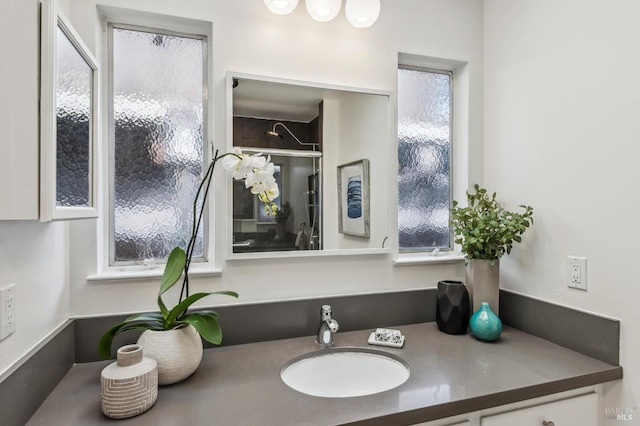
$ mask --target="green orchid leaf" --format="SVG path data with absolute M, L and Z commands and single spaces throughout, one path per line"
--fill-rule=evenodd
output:
M 162 314 L 161 314 L 163 318 L 165 320 L 169 313 L 169 310 L 164 303 L 161 297 L 161 295 L 158 295 L 157 299 L 157 303 Z
M 216 311 L 212 310 L 197 310 L 199 311 L 193 313 L 212 315 L 217 319 L 218 318 L 218 314 Z M 189 315 L 191 315 L 190 313 Z
M 129 323 L 135 321 L 162 321 L 163 317 L 161 313 L 143 313 L 139 314 L 135 314 L 127 318 L 122 322 L 124 323 Z
M 100 339 L 98 345 L 98 353 L 101 358 L 106 359 L 111 359 L 111 349 L 113 338 L 120 333 L 131 330 L 162 330 L 163 328 L 162 322 L 156 320 L 144 321 L 137 321 L 133 322 L 125 320 L 124 322 L 114 325 L 103 334 Z
M 231 291 L 215 291 L 207 294 L 214 295 L 225 295 L 237 298 L 239 297 L 239 294 L 237 292 Z
M 220 344 L 222 340 L 222 332 L 217 320 L 217 313 L 200 311 L 201 312 L 195 312 L 184 317 L 181 321 L 192 325 L 199 333 L 203 339 L 213 344 Z
M 171 252 L 167 260 L 165 267 L 157 300 L 157 303 L 161 311 L 165 318 L 169 315 L 169 310 L 166 306 L 161 297 L 169 289 L 177 282 L 182 275 L 186 262 L 186 254 L 184 250 L 179 247 L 175 247 Z
M 217 292 L 197 293 L 192 295 L 185 299 L 173 308 L 166 317 L 166 323 L 168 327 L 172 323 L 195 302 L 207 296 L 212 295 L 225 295 L 238 298 L 238 293 L 231 291 L 215 291 Z
M 160 287 L 159 296 L 163 294 L 177 282 L 182 275 L 186 262 L 186 254 L 184 250 L 179 247 L 175 247 L 171 252 L 166 263 Z
M 191 295 L 185 299 L 173 308 L 166 317 L 166 321 L 168 325 L 172 323 L 195 302 L 203 298 L 212 294 L 213 293 L 196 293 Z
M 103 359 L 111 359 L 111 348 L 112 342 L 114 337 L 118 332 L 125 324 L 124 323 L 120 323 L 115 325 L 106 331 L 101 337 L 98 344 L 98 352 L 99 356 Z

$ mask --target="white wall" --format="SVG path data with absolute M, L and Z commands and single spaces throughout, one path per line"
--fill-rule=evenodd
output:
M 323 164 L 323 198 L 324 220 L 323 225 L 324 247 L 331 249 L 380 249 L 389 235 L 389 154 L 393 149 L 388 142 L 393 124 L 385 121 L 389 115 L 389 103 L 394 101 L 387 96 L 343 92 L 331 99 L 325 99 L 323 108 L 324 116 L 323 143 L 324 151 Z M 370 170 L 370 238 L 365 238 L 339 233 L 338 214 L 331 214 L 327 212 L 338 212 L 337 166 L 368 158 Z M 384 247 L 390 247 L 387 240 Z
M 340 123 L 340 96 L 323 99 L 323 148 L 322 171 L 322 207 L 324 212 L 338 212 L 337 179 L 337 173 L 333 172 L 339 164 L 337 145 L 340 139 L 340 129 L 337 123 Z M 324 214 L 322 218 L 323 240 L 324 247 L 329 248 L 334 248 L 338 247 L 338 219 L 337 215 L 332 215 Z M 333 123 L 329 126 L 327 123 Z
M 16 286 L 16 332 L 0 343 L 0 382 L 4 373 L 11 368 L 13 364 L 49 336 L 51 332 L 67 320 L 70 313 L 70 305 L 68 271 L 68 239 L 67 224 L 61 223 L 42 224 L 38 222 L 16 221 L 0 221 L 0 287 L 13 282 Z
M 38 0 L 7 0 L 0 7 L 0 39 L 4 40 L 0 65 L 0 182 L 0 219 L 38 219 L 38 152 L 39 148 L 38 133 L 38 59 L 39 55 L 38 48 Z M 16 367 L 16 362 L 40 344 L 69 317 L 70 309 L 68 270 L 69 262 L 67 224 L 42 224 L 34 220 L 0 220 L 0 288 L 12 282 L 16 285 L 16 332 L 0 343 L 0 381 Z
M 380 20 L 370 29 L 358 30 L 348 25 L 343 13 L 332 23 L 318 23 L 310 19 L 302 3 L 292 15 L 278 16 L 270 13 L 261 2 L 246 0 L 226 2 L 191 0 L 179 2 L 165 0 L 104 0 L 104 4 L 213 21 L 213 63 L 214 139 L 219 147 L 225 144 L 225 77 L 228 70 L 232 71 L 395 92 L 398 51 L 468 62 L 468 69 L 472 127 L 475 143 L 482 144 L 482 96 L 482 3 L 477 0 L 428 0 L 383 1 Z M 225 238 L 216 238 L 216 258 L 223 271 L 220 277 L 194 280 L 197 291 L 228 289 L 238 291 L 241 296 L 237 301 L 226 298 L 211 298 L 207 302 L 212 304 L 243 303 L 429 287 L 444 278 L 460 278 L 463 273 L 461 265 L 445 265 L 394 267 L 387 255 L 286 260 L 243 260 L 225 261 Z M 123 283 L 86 283 L 85 276 L 96 273 L 95 227 L 89 222 L 72 223 L 71 237 L 72 245 L 72 309 L 75 315 L 84 316 L 154 309 L 158 280 Z M 83 36 L 93 38 L 98 32 L 95 26 L 95 1 L 73 0 L 70 16 Z M 224 181 L 220 176 L 216 183 L 217 196 L 216 227 L 219 235 L 225 235 Z M 471 166 L 477 168 L 481 159 L 474 159 Z M 94 39 L 89 46 L 100 44 Z
M 347 24 L 343 13 L 332 23 L 317 23 L 309 18 L 302 4 L 289 16 L 277 16 L 269 12 L 259 0 L 240 0 L 225 2 L 206 0 L 105 0 L 105 4 L 209 21 L 213 22 L 213 91 L 214 139 L 218 147 L 225 145 L 225 75 L 227 70 L 332 84 L 395 91 L 398 52 L 469 62 L 465 69 L 471 141 L 476 146 L 482 146 L 482 49 L 482 4 L 480 0 L 383 0 L 380 20 L 369 30 L 357 30 Z M 37 222 L 0 222 L 0 283 L 17 282 L 18 332 L 0 344 L 0 374 L 10 368 L 69 316 L 87 316 L 155 309 L 158 280 L 129 282 L 87 283 L 86 276 L 97 273 L 97 237 L 95 220 L 86 220 L 63 224 L 41 224 Z M 462 265 L 446 264 L 393 267 L 390 256 L 330 257 L 313 259 L 225 262 L 224 238 L 216 238 L 216 258 L 224 273 L 220 277 L 194 280 L 194 291 L 224 289 L 236 290 L 241 294 L 240 303 L 431 287 L 439 280 L 462 278 Z M 88 44 L 95 51 L 100 30 L 97 25 L 96 2 L 91 0 L 64 0 L 64 9 Z M 216 181 L 217 198 L 222 201 L 216 214 L 216 229 L 220 236 L 225 231 L 224 178 Z M 20 5 L 18 12 L 2 4 L 2 11 L 17 19 L 27 9 L 35 13 L 34 0 L 14 0 L 10 6 Z M 33 112 L 10 121 L 17 128 L 34 129 L 38 124 Z M 472 173 L 481 169 L 481 158 L 470 158 Z M 9 79 L 0 81 L 1 92 L 15 83 Z M 208 302 L 214 304 L 230 303 L 228 299 L 211 298 Z M 36 64 L 30 55 L 28 62 L 32 68 Z
M 312 167 L 310 159 L 304 159 L 293 157 L 285 157 L 287 160 L 287 176 L 288 188 L 285 188 L 287 195 L 284 199 L 290 202 L 292 210 L 292 214 L 287 223 L 288 231 L 297 234 L 301 227 L 301 223 L 306 223 L 309 230 L 310 220 L 307 205 L 308 197 L 305 193 L 308 189 L 308 177 L 311 173 Z
M 395 128 L 394 124 L 378 119 L 373 123 L 371 117 L 387 117 L 390 100 L 385 97 L 359 94 L 350 94 L 341 98 L 339 115 L 340 119 L 340 134 L 338 156 L 338 164 L 344 164 L 364 158 L 369 159 L 370 215 L 370 237 L 365 239 L 344 234 L 338 234 L 338 248 L 357 248 L 361 247 L 380 248 L 389 235 L 389 186 L 388 182 L 389 170 L 389 150 L 372 149 L 372 147 L 384 146 L 385 141 L 389 140 L 390 128 Z
M 534 206 L 535 226 L 525 236 L 524 243 L 503 261 L 501 275 L 501 286 L 546 300 L 621 319 L 621 361 L 625 377 L 623 383 L 607 387 L 607 407 L 636 408 L 640 394 L 640 309 L 640 285 L 636 268 L 638 251 L 636 239 L 640 234 L 640 223 L 637 219 L 640 146 L 639 140 L 640 86 L 637 71 L 640 67 L 639 29 L 640 4 L 635 0 L 600 1 L 568 0 L 485 0 L 485 182 L 509 208 L 524 203 Z M 588 288 L 587 293 L 566 288 L 566 255 L 587 256 Z M 630 424 L 640 424 L 640 412 L 635 411 Z

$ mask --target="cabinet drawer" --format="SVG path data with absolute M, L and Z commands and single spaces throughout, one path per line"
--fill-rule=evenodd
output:
M 525 408 L 489 416 L 481 418 L 481 426 L 542 426 L 544 421 L 551 422 L 557 426 L 569 426 L 573 425 L 588 426 L 597 426 L 597 395 L 594 393 L 589 394 Z

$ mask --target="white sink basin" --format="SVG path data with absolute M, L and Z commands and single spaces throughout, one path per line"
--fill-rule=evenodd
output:
M 402 359 L 392 354 L 365 348 L 335 348 L 310 353 L 292 360 L 281 370 L 281 377 L 285 384 L 298 391 L 309 395 L 321 397 L 351 397 L 369 395 L 392 389 L 404 383 L 409 377 L 410 372 L 409 367 Z

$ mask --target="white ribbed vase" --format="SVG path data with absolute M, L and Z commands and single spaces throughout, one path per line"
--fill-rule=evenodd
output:
M 158 393 L 158 375 L 157 364 L 155 360 L 147 357 L 143 357 L 143 348 L 138 345 L 127 345 L 118 349 L 116 362 L 109 365 L 101 371 L 101 381 L 102 413 L 111 418 L 120 419 L 132 417 L 143 413 L 152 407 L 156 402 Z
M 142 333 L 137 343 L 144 348 L 145 355 L 156 360 L 158 365 L 158 385 L 166 385 L 180 382 L 193 374 L 200 364 L 203 352 L 203 345 L 200 335 L 194 327 L 190 325 L 179 329 L 159 331 L 147 330 Z

